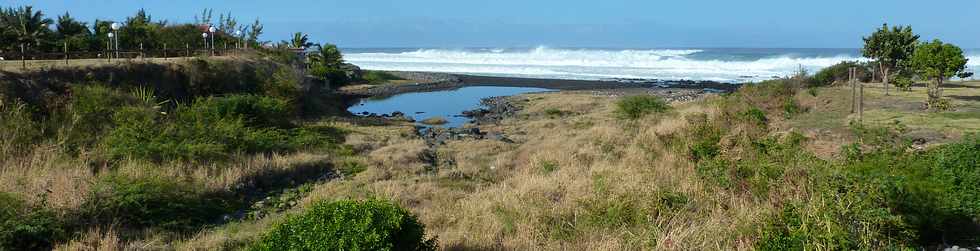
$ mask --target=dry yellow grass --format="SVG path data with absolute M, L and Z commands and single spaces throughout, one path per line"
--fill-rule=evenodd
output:
M 772 202 L 754 200 L 741 195 L 711 189 L 696 174 L 693 163 L 661 139 L 665 135 L 682 135 L 689 125 L 684 116 L 691 114 L 717 114 L 716 108 L 704 102 L 672 104 L 676 108 L 668 114 L 649 116 L 639 121 L 627 122 L 614 118 L 612 105 L 617 98 L 582 92 L 528 94 L 528 102 L 521 114 L 498 125 L 482 127 L 484 131 L 502 132 L 519 143 L 513 144 L 483 140 L 452 141 L 437 150 L 439 161 L 451 160 L 452 165 L 439 165 L 436 170 L 427 170 L 417 156 L 426 146 L 413 135 L 398 134 L 373 127 L 348 126 L 354 133 L 348 136 L 349 143 L 359 146 L 372 161 L 367 171 L 347 180 L 319 185 L 304 202 L 350 198 L 380 197 L 394 200 L 415 212 L 426 225 L 429 233 L 439 238 L 441 248 L 449 250 L 487 249 L 539 250 L 633 250 L 637 249 L 682 250 L 705 248 L 751 250 L 757 233 L 749 229 L 771 214 Z M 687 201 L 671 207 L 661 201 L 674 196 Z M 555 109 L 563 111 L 560 117 L 546 111 Z

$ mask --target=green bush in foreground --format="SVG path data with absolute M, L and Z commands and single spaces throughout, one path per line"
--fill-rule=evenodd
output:
M 5 250 L 39 250 L 50 249 L 53 245 L 55 241 L 62 239 L 65 235 L 62 224 L 51 211 L 43 208 L 33 207 L 11 194 L 0 192 L 0 251 Z
M 650 113 L 663 113 L 670 109 L 670 107 L 661 97 L 646 95 L 638 95 L 636 96 L 630 96 L 624 97 L 617 101 L 616 106 L 616 113 L 623 118 L 628 119 L 638 119 Z
M 191 184 L 173 181 L 162 177 L 154 177 L 134 178 L 117 175 L 113 175 L 98 181 L 95 185 L 91 196 L 81 207 L 81 214 L 84 219 L 92 220 L 94 224 L 121 224 L 128 227 L 147 228 L 158 228 L 171 231 L 189 231 L 218 219 L 226 210 L 226 203 L 220 196 L 208 195 L 194 188 Z
M 424 227 L 410 212 L 389 202 L 374 200 L 362 201 L 342 200 L 333 202 L 320 202 L 315 204 L 304 214 L 290 217 L 275 227 L 250 249 L 255 250 L 433 250 L 437 247 L 435 239 L 425 239 Z

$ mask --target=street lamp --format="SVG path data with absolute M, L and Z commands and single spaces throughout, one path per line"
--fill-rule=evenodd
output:
M 215 45 L 214 44 L 214 33 L 217 29 L 213 26 L 210 26 L 208 29 L 209 34 L 210 32 L 211 42 L 211 46 L 212 54 L 214 54 Z
M 201 34 L 204 42 L 205 48 L 206 49 L 208 49 L 208 34 L 209 33 L 205 32 Z
M 114 48 L 117 59 L 119 56 L 119 51 L 118 53 L 119 47 L 119 41 L 118 36 L 114 36 L 115 37 L 114 42 Z M 111 29 L 117 34 L 122 25 L 118 23 L 114 22 L 110 26 Z M 114 37 L 111 35 L 110 34 L 110 38 Z
M 107 59 L 111 61 L 112 55 L 112 51 L 111 53 L 113 41 L 115 35 L 113 32 L 109 32 L 107 35 L 109 39 L 107 42 L 107 50 L 108 50 L 106 54 Z
M 236 48 L 241 49 L 242 45 L 242 41 L 241 35 L 242 37 L 242 32 L 241 30 L 237 30 L 234 32 L 234 36 L 235 34 L 237 44 Z

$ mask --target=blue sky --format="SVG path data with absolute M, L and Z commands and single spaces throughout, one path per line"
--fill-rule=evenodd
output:
M 330 42 L 345 47 L 530 47 L 542 45 L 556 47 L 606 47 L 639 48 L 662 47 L 855 48 L 861 46 L 861 38 L 883 23 L 912 25 L 915 31 L 927 39 L 939 38 L 966 48 L 980 48 L 980 0 L 945 0 L 938 2 L 903 0 L 818 0 L 803 1 L 781 0 L 595 0 L 591 1 L 571 0 L 343 0 L 314 1 L 310 0 L 287 1 L 229 0 L 90 0 L 36 1 L 0 0 L 3 6 L 33 5 L 51 16 L 70 11 L 73 16 L 88 22 L 97 19 L 120 19 L 144 7 L 155 18 L 188 23 L 204 8 L 213 8 L 215 13 L 230 12 L 245 23 L 259 17 L 266 26 L 265 40 L 282 40 L 295 31 L 307 32 L 318 42 Z

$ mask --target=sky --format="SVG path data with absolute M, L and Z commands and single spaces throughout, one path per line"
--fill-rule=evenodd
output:
M 308 33 L 314 41 L 332 43 L 348 48 L 391 47 L 536 47 L 673 48 L 857 48 L 862 45 L 861 37 L 870 34 L 883 23 L 909 25 L 924 39 L 939 39 L 967 48 L 980 48 L 980 0 L 915 1 L 911 0 L 647 0 L 392 0 L 278 0 L 274 1 L 244 0 L 42 0 L 36 1 L 0 0 L 0 7 L 31 5 L 52 17 L 67 11 L 76 18 L 89 22 L 96 19 L 120 20 L 144 7 L 155 19 L 166 19 L 172 22 L 190 22 L 205 8 L 213 8 L 215 13 L 231 13 L 242 23 L 250 23 L 258 17 L 265 26 L 264 40 L 279 41 L 298 31 Z

